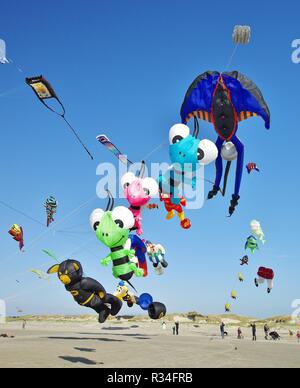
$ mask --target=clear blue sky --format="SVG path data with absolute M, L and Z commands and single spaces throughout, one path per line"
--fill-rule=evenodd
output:
M 263 316 L 290 313 L 292 300 L 300 298 L 298 241 L 299 219 L 299 174 L 297 157 L 299 153 L 299 82 L 300 66 L 291 62 L 291 41 L 300 37 L 299 22 L 300 2 L 287 0 L 283 4 L 258 1 L 246 2 L 232 0 L 209 3 L 198 0 L 127 0 L 25 1 L 2 1 L 0 37 L 7 42 L 8 56 L 25 71 L 21 74 L 14 65 L 0 66 L 1 168 L 1 190 L 0 199 L 44 222 L 43 202 L 48 195 L 55 195 L 60 204 L 57 221 L 64 219 L 71 211 L 95 195 L 97 164 L 104 161 L 116 163 L 113 156 L 95 142 L 96 135 L 106 133 L 134 160 L 138 161 L 160 143 L 167 141 L 170 126 L 179 121 L 179 111 L 186 89 L 197 75 L 207 70 L 224 70 L 233 48 L 231 40 L 232 27 L 237 24 L 250 24 L 253 30 L 252 45 L 238 49 L 231 68 L 246 74 L 258 84 L 270 106 L 272 117 L 271 131 L 265 131 L 262 120 L 256 119 L 240 124 L 239 136 L 246 146 L 246 162 L 254 161 L 261 167 L 261 174 L 244 175 L 240 205 L 233 219 L 226 218 L 233 183 L 231 179 L 227 199 L 219 198 L 206 204 L 204 208 L 190 213 L 194 227 L 188 232 L 181 230 L 176 222 L 166 223 L 164 210 L 144 213 L 145 237 L 166 246 L 170 266 L 163 278 L 152 275 L 146 280 L 135 282 L 139 290 L 152 293 L 156 299 L 166 302 L 169 311 L 197 310 L 205 314 L 222 312 L 240 268 L 238 259 L 243 256 L 245 240 L 249 235 L 249 222 L 255 217 L 262 222 L 268 242 L 251 260 L 251 266 L 244 272 L 247 280 L 239 290 L 240 298 L 232 310 L 240 314 Z M 28 313 L 85 313 L 89 311 L 77 307 L 54 277 L 50 285 L 34 278 L 27 270 L 32 267 L 46 270 L 52 262 L 40 252 L 47 247 L 64 259 L 71 255 L 83 263 L 86 274 L 101 281 L 108 291 L 114 291 L 116 284 L 109 269 L 102 269 L 98 261 L 108 253 L 97 241 L 88 225 L 89 214 L 96 207 L 104 206 L 103 201 L 96 199 L 45 236 L 42 227 L 0 205 L 0 297 L 9 299 L 9 313 L 14 314 L 18 306 Z M 94 163 L 89 160 L 60 120 L 41 106 L 29 88 L 24 85 L 24 77 L 43 74 L 53 85 L 65 104 L 70 118 L 96 157 Z M 273 267 L 276 273 L 275 288 L 270 296 L 263 289 L 255 289 L 253 279 L 259 265 Z M 24 226 L 27 248 L 24 254 L 19 254 L 16 244 L 6 232 L 14 222 Z M 151 157 L 153 161 L 168 161 L 168 149 L 164 148 Z M 216 137 L 213 128 L 207 125 L 202 133 L 213 141 Z M 214 179 L 214 169 L 212 165 L 206 172 L 207 178 Z M 58 232 L 71 229 L 73 234 Z

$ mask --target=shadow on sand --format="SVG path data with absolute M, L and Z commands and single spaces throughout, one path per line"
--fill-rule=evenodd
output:
M 125 342 L 125 340 L 121 340 L 105 338 L 101 338 L 83 337 L 67 337 L 64 336 L 60 337 L 43 337 L 50 340 L 63 340 L 82 341 L 87 341 L 91 340 L 93 341 L 112 342 Z
M 104 365 L 104 363 L 102 362 L 98 362 L 91 360 L 90 360 L 86 358 L 79 357 L 65 356 L 59 356 L 59 358 L 65 361 L 75 364 L 79 363 L 82 364 L 91 366 L 92 365 Z

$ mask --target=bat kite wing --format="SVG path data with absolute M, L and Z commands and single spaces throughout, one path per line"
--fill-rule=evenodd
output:
M 223 72 L 222 77 L 225 85 L 230 91 L 230 96 L 235 109 L 238 116 L 238 121 L 243 121 L 249 118 L 259 116 L 265 121 L 265 127 L 270 130 L 270 111 L 261 91 L 250 79 L 237 71 L 224 73 Z

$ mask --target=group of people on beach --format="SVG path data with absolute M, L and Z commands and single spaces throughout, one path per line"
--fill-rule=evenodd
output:
M 265 340 L 271 340 L 269 339 L 276 341 L 281 339 L 280 335 L 275 331 L 271 332 L 270 328 L 268 324 L 265 324 L 263 329 L 264 331 L 264 336 Z M 252 341 L 256 342 L 257 340 L 257 327 L 255 323 L 251 323 L 250 327 L 252 331 Z M 227 335 L 228 337 L 228 332 L 225 330 L 226 326 L 224 322 L 222 322 L 220 326 L 220 330 L 222 339 L 224 339 Z M 245 338 L 242 330 L 240 326 L 237 331 L 237 339 L 241 340 Z M 299 344 L 300 342 L 300 331 L 298 331 L 296 335 L 296 337 Z M 293 337 L 294 333 L 290 331 L 290 336 Z

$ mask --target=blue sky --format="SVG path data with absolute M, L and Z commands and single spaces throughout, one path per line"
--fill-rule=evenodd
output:
M 207 2 L 192 0 L 157 0 L 65 1 L 22 1 L 2 1 L 0 38 L 6 40 L 9 57 L 22 69 L 22 74 L 15 65 L 0 66 L 1 168 L 1 199 L 44 223 L 43 202 L 48 195 L 55 195 L 60 205 L 55 228 L 46 234 L 43 227 L 0 205 L 0 297 L 8 299 L 8 312 L 13 315 L 18 307 L 29 313 L 88 313 L 76 305 L 55 278 L 49 284 L 36 279 L 28 272 L 29 268 L 47 269 L 52 263 L 40 250 L 48 247 L 64 260 L 71 255 L 83 263 L 86 274 L 101 281 L 108 291 L 114 291 L 116 284 L 109 269 L 101 268 L 99 260 L 107 255 L 107 249 L 98 242 L 89 227 L 88 219 L 92 209 L 106 205 L 94 196 L 97 182 L 96 167 L 101 162 L 116 162 L 112 155 L 98 145 L 94 137 L 104 132 L 137 162 L 158 145 L 167 141 L 170 126 L 179 121 L 179 111 L 186 89 L 197 75 L 207 70 L 224 70 L 233 49 L 231 38 L 232 29 L 235 24 L 250 24 L 253 30 L 251 45 L 239 48 L 231 67 L 249 76 L 262 90 L 272 112 L 272 129 L 266 132 L 262 120 L 254 119 L 240 125 L 239 135 L 246 147 L 246 162 L 255 161 L 261 168 L 261 174 L 244 175 L 240 206 L 232 219 L 226 218 L 233 182 L 231 178 L 227 197 L 208 202 L 203 209 L 190 212 L 194 227 L 188 232 L 181 230 L 176 222 L 167 223 L 163 209 L 144 213 L 145 237 L 163 244 L 167 249 L 170 266 L 163 278 L 152 275 L 147 279 L 135 282 L 140 291 L 152 293 L 155 298 L 166 303 L 170 312 L 196 310 L 204 314 L 223 312 L 224 303 L 228 301 L 244 250 L 245 239 L 250 235 L 249 224 L 253 218 L 261 220 L 268 242 L 251 260 L 251 264 L 245 272 L 246 283 L 238 289 L 240 297 L 232 309 L 236 313 L 255 316 L 266 316 L 291 313 L 291 301 L 300 298 L 298 271 L 299 189 L 297 156 L 299 152 L 299 66 L 291 62 L 291 42 L 299 36 L 299 2 L 286 0 L 283 5 L 253 0 L 251 4 L 233 0 L 216 1 L 208 7 Z M 65 104 L 69 117 L 95 156 L 95 161 L 91 162 L 72 137 L 62 121 L 42 107 L 24 81 L 25 76 L 33 76 L 42 73 L 53 85 Z M 275 287 L 271 295 L 253 286 L 253 279 L 259 265 L 271 266 L 276 272 Z M 24 226 L 27 250 L 21 255 L 7 232 L 13 222 Z M 150 157 L 152 161 L 168 161 L 168 149 L 163 148 Z M 211 126 L 203 125 L 201 135 L 215 141 L 216 137 Z M 206 178 L 214 179 L 214 166 L 206 169 Z M 93 198 L 85 207 L 65 220 L 72 211 Z

